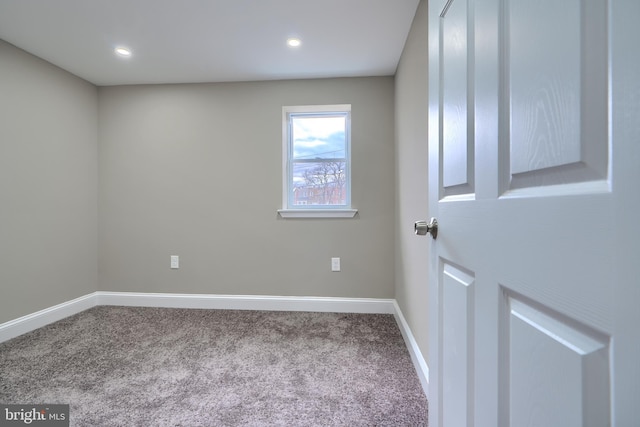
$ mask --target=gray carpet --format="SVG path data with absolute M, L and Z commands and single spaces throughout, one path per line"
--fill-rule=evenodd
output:
M 427 402 L 399 330 L 392 315 L 141 308 L 99 306 L 0 344 L 0 403 L 69 403 L 71 426 L 427 426 Z

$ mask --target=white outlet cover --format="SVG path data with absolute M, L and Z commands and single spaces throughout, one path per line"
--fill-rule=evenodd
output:
M 340 260 L 340 258 L 338 257 L 333 257 L 335 258 L 331 258 L 331 269 L 332 271 L 337 272 L 341 271 Z
M 170 268 L 173 269 L 178 269 L 179 267 L 179 256 L 171 256 L 170 259 L 171 259 L 170 264 Z

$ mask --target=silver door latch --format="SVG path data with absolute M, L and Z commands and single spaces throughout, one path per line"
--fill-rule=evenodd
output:
M 435 239 L 437 238 L 438 230 L 438 223 L 436 218 L 432 218 L 428 223 L 424 220 L 416 221 L 414 224 L 414 233 L 417 235 L 426 235 L 427 233 L 431 234 L 432 238 Z

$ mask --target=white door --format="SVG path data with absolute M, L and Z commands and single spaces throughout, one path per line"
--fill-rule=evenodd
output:
M 430 215 L 438 218 L 439 230 L 431 245 L 430 312 L 430 426 L 523 427 L 640 426 L 640 0 L 430 0 L 429 5 L 429 119 Z

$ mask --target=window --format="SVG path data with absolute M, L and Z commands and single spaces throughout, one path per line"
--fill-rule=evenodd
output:
M 324 105 L 322 106 L 295 106 L 283 107 L 283 209 L 279 210 L 282 217 L 353 217 L 357 211 L 351 208 L 350 133 L 350 105 Z

